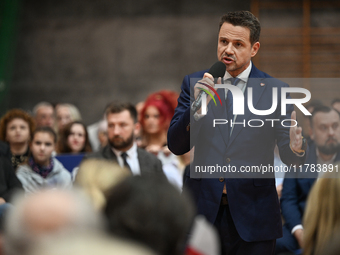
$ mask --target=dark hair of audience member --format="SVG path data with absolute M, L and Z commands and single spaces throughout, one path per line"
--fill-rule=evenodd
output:
M 108 105 L 106 109 L 105 114 L 107 116 L 110 114 L 120 113 L 126 110 L 128 110 L 130 113 L 131 117 L 134 121 L 136 124 L 137 120 L 137 113 L 136 109 L 134 105 L 130 103 L 112 103 Z
M 83 148 L 79 151 L 79 153 L 92 152 L 92 149 L 89 140 L 88 133 L 86 127 L 82 122 L 78 121 L 73 121 L 75 122 L 68 123 L 62 130 L 58 141 L 57 148 L 57 152 L 60 153 L 71 153 L 72 149 L 68 141 L 69 136 L 72 134 L 72 128 L 75 124 L 80 125 L 81 125 L 84 131 L 85 136 L 85 140 Z
M 191 201 L 185 195 L 181 195 L 173 186 L 166 181 L 152 179 L 139 176 L 134 176 L 126 179 L 112 188 L 108 194 L 107 199 L 107 204 L 103 212 L 107 218 L 108 224 L 108 231 L 112 234 L 119 237 L 136 241 L 149 247 L 161 255 L 176 255 L 183 254 L 185 246 L 185 240 L 191 224 L 193 213 Z
M 37 127 L 33 133 L 32 140 L 34 140 L 35 135 L 38 133 L 47 133 L 51 135 L 55 144 L 56 144 L 57 140 L 57 136 L 55 131 L 50 127 L 46 126 L 42 127 Z
M 310 120 L 310 123 L 312 127 L 313 125 L 313 119 L 315 115 L 319 112 L 326 113 L 330 113 L 328 112 L 334 111 L 338 113 L 340 116 L 340 113 L 338 112 L 334 109 L 330 107 L 322 105 L 320 105 L 315 107 L 311 116 L 309 116 Z

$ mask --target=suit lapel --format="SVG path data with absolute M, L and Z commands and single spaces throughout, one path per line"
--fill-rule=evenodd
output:
M 145 156 L 143 156 L 143 152 L 145 151 L 141 150 L 143 149 L 137 148 L 138 159 L 140 168 L 141 175 L 144 176 L 145 176 L 145 175 L 148 170 L 149 166 L 148 161 L 147 161 Z
M 103 153 L 104 158 L 112 160 L 116 160 L 114 161 L 118 162 L 117 159 L 116 155 L 115 155 L 110 146 L 111 145 L 107 145 L 105 148 L 104 146 Z

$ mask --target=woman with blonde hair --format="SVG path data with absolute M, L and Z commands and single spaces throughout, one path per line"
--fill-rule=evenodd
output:
M 61 132 L 66 125 L 71 122 L 76 121 L 81 121 L 82 119 L 80 112 L 77 107 L 72 104 L 64 103 L 59 103 L 61 104 L 57 104 L 56 108 L 57 126 L 58 132 Z
M 106 204 L 105 193 L 114 186 L 125 178 L 131 176 L 131 172 L 125 168 L 121 168 L 119 165 L 114 162 L 103 159 L 95 159 L 91 158 L 83 161 L 80 166 L 79 169 L 75 169 L 74 173 L 75 179 L 74 184 L 83 190 L 88 196 L 92 202 L 96 210 L 101 211 Z
M 323 254 L 323 250 L 326 246 L 330 238 L 339 230 L 340 226 L 340 173 L 335 170 L 340 168 L 334 165 L 333 168 L 333 172 L 329 172 L 327 173 L 315 183 L 310 193 L 307 201 L 307 205 L 303 221 L 304 231 L 304 236 L 303 255 L 312 255 Z

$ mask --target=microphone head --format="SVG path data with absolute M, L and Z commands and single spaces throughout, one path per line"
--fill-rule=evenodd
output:
M 212 65 L 208 72 L 209 73 L 215 78 L 222 77 L 224 77 L 224 75 L 226 71 L 226 67 L 224 63 L 220 61 L 217 61 L 216 63 Z

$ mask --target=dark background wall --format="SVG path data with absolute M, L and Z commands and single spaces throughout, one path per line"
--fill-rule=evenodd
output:
M 110 101 L 119 100 L 135 103 L 144 100 L 149 93 L 161 89 L 170 89 L 180 92 L 181 82 L 185 74 L 210 67 L 216 60 L 217 35 L 219 18 L 225 11 L 250 9 L 249 1 L 230 1 L 220 0 L 206 1 L 174 0 L 164 1 L 156 0 L 140 1 L 84 0 L 54 1 L 26 0 L 23 6 L 13 79 L 9 96 L 9 106 L 30 109 L 39 101 L 66 102 L 75 104 L 80 110 L 87 125 L 101 117 L 104 106 Z
M 228 11 L 241 10 L 252 10 L 259 18 L 262 26 L 260 51 L 254 60 L 255 66 L 278 78 L 324 77 L 333 78 L 340 77 L 340 6 L 337 1 L 299 0 L 242 0 L 238 1 L 224 0 L 147 0 L 143 1 L 131 0 L 123 1 L 109 0 L 24 0 L 21 11 L 13 77 L 7 101 L 8 108 L 19 107 L 30 111 L 39 101 L 66 102 L 74 104 L 80 109 L 86 125 L 96 121 L 102 116 L 103 109 L 107 103 L 115 100 L 128 101 L 135 103 L 144 100 L 149 93 L 162 89 L 170 89 L 180 92 L 180 85 L 185 74 L 208 68 L 217 60 L 216 55 L 218 24 L 220 16 Z M 303 82 L 294 86 L 306 87 L 311 90 L 312 98 L 328 103 L 335 97 L 340 97 L 339 79 L 322 79 L 322 87 L 319 82 Z

